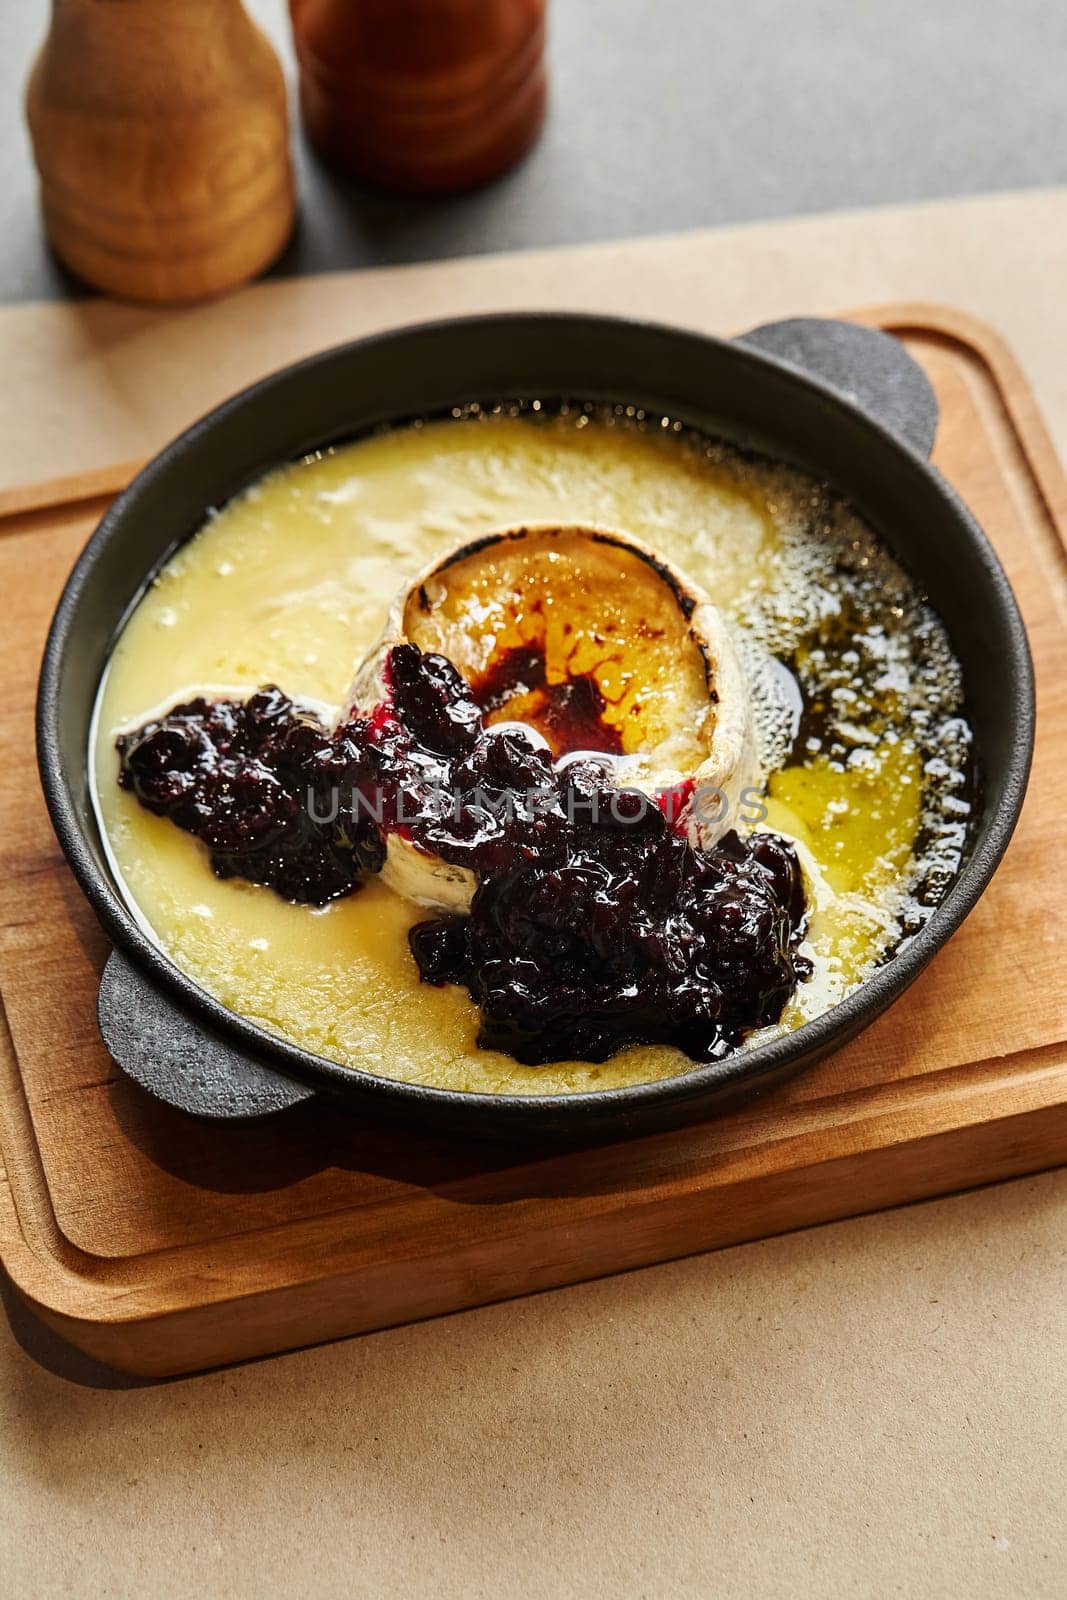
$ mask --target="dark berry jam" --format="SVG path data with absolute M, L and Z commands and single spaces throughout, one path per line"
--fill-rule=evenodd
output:
M 717 1058 L 736 1046 L 750 1029 L 776 1021 L 798 980 L 811 970 L 796 950 L 804 920 L 804 900 L 798 863 L 790 846 L 774 835 L 727 836 L 709 852 L 696 853 L 670 828 L 656 805 L 637 802 L 628 816 L 595 772 L 571 769 L 571 778 L 599 798 L 598 821 L 578 820 L 552 833 L 549 851 L 479 881 L 469 915 L 439 918 L 416 925 L 410 932 L 411 948 L 425 982 L 465 984 L 483 1013 L 478 1042 L 531 1065 L 572 1058 L 601 1062 L 628 1044 L 661 1043 L 675 1046 L 697 1061 Z
M 380 830 L 353 805 L 334 805 L 334 787 L 347 782 L 350 794 L 356 767 L 343 745 L 310 711 L 298 710 L 281 691 L 270 686 L 243 702 L 197 699 L 176 707 L 166 716 L 118 739 L 120 785 L 134 794 L 143 806 L 194 835 L 207 846 L 214 871 L 220 878 L 240 877 L 271 888 L 290 901 L 320 905 L 358 889 L 365 873 L 380 870 L 386 853 Z
M 593 675 L 577 675 L 556 683 L 548 681 L 544 651 L 535 647 L 520 647 L 503 652 L 472 685 L 474 699 L 487 714 L 504 708 L 517 697 L 522 699 L 522 714 L 515 719 L 529 724 L 545 738 L 554 756 L 583 751 L 622 754 L 622 745 L 618 730 L 605 719 L 607 703 Z
M 272 687 L 242 702 L 196 699 L 118 741 L 121 782 L 143 805 L 204 841 L 216 873 L 268 886 L 290 900 L 319 904 L 351 892 L 385 863 L 385 836 L 397 832 L 434 857 L 469 869 L 477 882 L 469 914 L 431 918 L 412 927 L 409 944 L 424 982 L 464 984 L 483 1011 L 479 1042 L 529 1064 L 571 1058 L 601 1061 L 628 1044 L 663 1042 L 698 1060 L 714 1059 L 735 1047 L 749 1030 L 776 1021 L 808 963 L 798 952 L 806 915 L 800 868 L 791 845 L 773 834 L 727 835 L 709 851 L 694 851 L 676 827 L 674 794 L 664 804 L 610 782 L 609 765 L 592 758 L 562 765 L 518 729 L 486 727 L 484 686 L 477 695 L 448 659 L 401 644 L 387 657 L 385 701 L 333 730 Z
M 449 756 L 471 746 L 483 726 L 481 709 L 472 696 L 470 687 L 450 661 L 442 655 L 422 652 L 415 645 L 403 644 L 391 649 L 386 665 L 386 683 L 391 695 L 393 714 L 411 742 L 434 752 Z

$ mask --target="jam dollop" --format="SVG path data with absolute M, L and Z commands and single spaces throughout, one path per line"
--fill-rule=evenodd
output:
M 671 1044 L 695 1060 L 715 1059 L 733 1049 L 752 1028 L 777 1021 L 798 980 L 811 969 L 796 948 L 803 925 L 804 899 L 798 863 L 790 845 L 772 834 L 726 835 L 711 851 L 698 853 L 670 828 L 658 806 L 609 788 L 595 766 L 568 769 L 562 820 L 535 855 L 480 880 L 469 914 L 422 921 L 410 930 L 411 948 L 424 981 L 465 984 L 483 1014 L 478 1042 L 530 1065 L 571 1058 L 601 1062 L 627 1044 Z
M 352 801 L 353 784 L 358 774 L 358 750 L 331 733 L 314 713 L 298 707 L 276 687 L 266 687 L 244 701 L 195 699 L 175 707 L 165 716 L 117 739 L 120 786 L 133 793 L 145 808 L 168 819 L 203 842 L 219 878 L 239 877 L 271 888 L 290 901 L 320 905 L 358 889 L 366 874 L 380 870 L 386 855 L 381 830 Z M 349 805 L 341 804 L 339 786 L 347 786 Z
M 118 740 L 121 782 L 143 805 L 203 840 L 216 873 L 268 886 L 289 900 L 319 904 L 352 892 L 385 864 L 387 836 L 397 832 L 429 856 L 470 869 L 476 884 L 469 913 L 431 917 L 412 926 L 408 941 L 423 981 L 465 985 L 482 1012 L 478 1042 L 531 1064 L 574 1058 L 600 1062 L 628 1044 L 671 1044 L 696 1060 L 714 1059 L 735 1048 L 751 1029 L 775 1022 L 809 965 L 799 950 L 807 915 L 801 873 L 792 845 L 774 833 L 727 834 L 710 850 L 695 851 L 679 830 L 672 806 L 612 783 L 609 763 L 592 757 L 560 762 L 516 727 L 491 728 L 471 687 L 448 659 L 402 643 L 386 658 L 383 701 L 332 730 L 273 686 L 242 701 L 194 699 Z

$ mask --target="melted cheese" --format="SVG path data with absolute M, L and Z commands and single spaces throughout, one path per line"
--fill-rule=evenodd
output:
M 97 803 L 118 871 L 140 916 L 173 960 L 228 1007 L 307 1049 L 386 1076 L 473 1091 L 548 1093 L 617 1086 L 690 1070 L 689 1058 L 659 1045 L 627 1049 L 605 1064 L 565 1063 L 530 1068 L 475 1045 L 478 1011 L 462 989 L 421 986 L 407 946 L 406 932 L 420 912 L 378 883 L 321 910 L 287 905 L 266 889 L 213 877 L 201 846 L 116 788 L 115 732 L 196 693 L 245 693 L 269 681 L 333 714 L 344 700 L 354 664 L 380 635 L 393 594 L 413 572 L 462 539 L 525 521 L 582 521 L 623 528 L 672 560 L 743 621 L 749 599 L 773 586 L 782 541 L 779 493 L 666 437 L 574 417 L 533 424 L 506 416 L 427 425 L 373 438 L 277 471 L 215 516 L 170 562 L 135 610 L 115 650 L 101 690 L 95 753 Z M 919 758 L 902 742 L 884 751 L 856 770 L 786 769 L 772 781 L 768 825 L 793 834 L 810 855 L 816 977 L 800 988 L 781 1025 L 795 1028 L 863 978 L 891 931 L 920 817 Z

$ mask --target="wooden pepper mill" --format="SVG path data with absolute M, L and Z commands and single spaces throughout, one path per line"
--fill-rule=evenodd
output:
M 544 57 L 546 0 L 289 0 L 299 65 L 301 106 L 308 134 L 325 156 L 371 182 L 410 193 L 441 194 L 470 188 L 494 178 L 518 160 L 538 134 L 547 105 Z
M 233 287 L 265 269 L 280 253 L 292 229 L 294 207 L 284 78 L 274 51 L 237 0 L 53 0 L 51 28 L 28 81 L 27 114 L 39 174 L 44 220 L 56 253 L 81 278 L 116 295 L 144 301 L 177 301 L 209 296 Z

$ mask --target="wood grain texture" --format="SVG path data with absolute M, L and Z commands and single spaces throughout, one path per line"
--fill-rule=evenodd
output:
M 293 226 L 294 202 L 289 156 L 286 90 L 278 57 L 237 0 L 123 0 L 122 5 L 92 0 L 53 0 L 53 22 L 28 84 L 27 115 L 41 182 L 42 215 L 52 243 L 62 261 L 87 282 L 120 297 L 153 302 L 205 298 L 233 287 L 265 269 L 279 255 Z
M 449 194 L 478 186 L 501 174 L 525 153 L 541 128 L 546 108 L 545 0 L 290 0 L 294 45 L 300 68 L 300 101 L 307 134 L 326 157 L 370 182 L 414 194 Z
M 1039 731 L 1033 778 L 1020 827 L 1003 866 L 977 910 L 904 999 L 853 1044 L 763 1100 L 702 1126 L 585 1152 L 509 1151 L 366 1124 L 311 1105 L 254 1128 L 203 1126 L 150 1101 L 113 1069 L 95 1029 L 95 992 L 107 945 L 65 866 L 47 822 L 32 762 L 32 716 L 37 660 L 57 590 L 122 469 L 13 494 L 0 527 L 0 580 L 18 599 L 9 647 L 0 658 L 0 1155 L 0 1254 L 17 1285 L 48 1321 L 97 1358 L 147 1374 L 185 1371 L 533 1291 L 1017 1174 L 1067 1160 L 1067 982 L 1064 977 L 1067 736 L 1067 650 L 1063 529 L 1067 520 L 1065 481 L 1023 379 L 995 336 L 967 319 L 921 307 L 895 307 L 861 315 L 902 334 L 932 376 L 944 409 L 935 460 L 980 517 L 1004 561 L 1027 619 L 1038 673 Z

